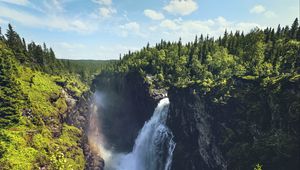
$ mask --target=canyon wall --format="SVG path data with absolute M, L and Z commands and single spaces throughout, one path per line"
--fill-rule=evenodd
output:
M 107 145 L 106 147 L 110 150 L 118 152 L 127 152 L 131 150 L 133 146 L 139 131 L 143 126 L 146 120 L 147 120 L 151 117 L 158 100 L 155 99 L 149 90 L 149 85 L 144 80 L 138 73 L 130 73 L 125 75 L 119 74 L 114 74 L 104 73 L 95 78 L 93 83 L 95 94 L 99 96 L 103 102 L 100 106 L 99 113 L 102 123 L 101 127 L 104 137 L 105 135 Z
M 255 81 L 244 80 L 235 78 L 233 82 L 234 89 L 231 93 L 231 97 L 224 102 L 219 103 L 214 100 L 217 95 L 218 91 L 212 92 L 209 94 L 203 94 L 195 93 L 197 87 L 191 87 L 183 89 L 171 88 L 168 93 L 170 100 L 170 111 L 168 119 L 168 125 L 171 129 L 175 137 L 176 147 L 174 152 L 172 170 L 178 170 L 187 169 L 191 170 L 204 169 L 208 170 L 221 169 L 253 169 L 256 164 L 262 164 L 264 169 L 297 169 L 299 166 L 299 142 L 299 111 L 300 105 L 299 80 L 283 79 L 271 86 L 271 88 L 265 88 Z
M 299 89 L 299 80 L 294 80 L 287 77 L 265 88 L 261 82 L 236 78 L 232 79 L 232 88 L 225 98 L 224 92 L 216 88 L 208 93 L 201 93 L 201 89 L 196 86 L 181 88 L 169 87 L 168 96 L 170 100 L 170 105 L 167 124 L 173 133 L 176 145 L 173 156 L 171 170 L 194 170 L 203 169 L 208 170 L 241 169 L 252 170 L 257 164 L 261 164 L 266 169 L 297 169 L 299 165 L 299 152 L 294 148 L 299 148 L 299 107 L 300 96 Z M 94 91 L 101 93 L 107 100 L 99 113 L 105 121 L 101 127 L 109 145 L 110 149 L 127 153 L 132 147 L 139 131 L 146 120 L 150 118 L 158 99 L 164 97 L 164 94 L 156 94 L 152 92 L 160 89 L 151 89 L 142 76 L 134 72 L 126 74 L 101 74 L 94 81 Z

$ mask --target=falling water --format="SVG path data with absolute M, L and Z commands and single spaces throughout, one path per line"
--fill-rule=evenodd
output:
M 153 115 L 150 120 L 146 122 L 144 126 L 139 133 L 134 146 L 133 151 L 127 154 L 119 156 L 118 160 L 115 166 L 115 169 L 120 170 L 169 170 L 171 167 L 172 156 L 175 145 L 174 141 L 172 140 L 173 136 L 171 132 L 166 125 L 166 121 L 169 105 L 169 100 L 170 99 L 166 98 L 161 100 L 155 110 Z
M 88 142 L 92 153 L 96 155 L 100 156 L 105 160 L 109 160 L 113 154 L 103 146 L 105 146 L 105 139 L 103 135 L 100 126 L 101 128 L 101 124 L 98 113 L 100 108 L 103 107 L 104 100 L 103 99 L 103 95 L 100 93 L 96 93 L 95 95 L 94 93 L 93 101 L 90 106 L 90 116 L 88 132 Z

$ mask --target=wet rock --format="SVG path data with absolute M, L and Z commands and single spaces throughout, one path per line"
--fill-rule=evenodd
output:
M 101 156 L 96 154 L 92 152 L 88 143 L 88 130 L 89 120 L 88 118 L 90 113 L 89 110 L 89 106 L 91 102 L 92 93 L 88 92 L 84 93 L 82 97 L 78 99 L 73 98 L 71 94 L 67 93 L 69 92 L 67 91 L 64 92 L 68 94 L 64 94 L 67 100 L 71 103 L 67 104 L 69 109 L 66 120 L 67 123 L 76 127 L 82 130 L 83 134 L 81 138 L 81 145 L 85 156 L 86 164 L 85 169 L 88 170 L 103 170 L 104 168 L 104 161 L 101 157 Z
M 152 89 L 150 93 L 154 100 L 155 99 L 157 101 L 161 100 L 162 99 L 167 97 L 167 91 L 164 89 Z

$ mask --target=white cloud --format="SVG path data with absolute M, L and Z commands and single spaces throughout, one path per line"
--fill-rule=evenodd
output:
M 74 28 L 74 30 L 78 30 L 86 32 L 89 31 L 90 28 L 89 28 L 87 23 L 85 23 L 82 21 L 78 19 L 76 19 L 70 22 L 70 26 L 68 26 Z
M 116 9 L 112 7 L 112 0 L 91 0 L 95 3 L 99 4 L 99 6 L 98 11 L 95 12 L 91 14 L 94 17 L 92 18 L 99 19 L 105 19 L 111 17 L 112 15 L 117 13 L 117 10 Z
M 210 37 L 215 37 L 215 38 L 223 34 L 225 30 L 230 31 L 235 31 L 237 30 L 247 32 L 256 27 L 260 27 L 261 28 L 262 26 L 256 23 L 244 22 L 234 22 L 226 20 L 224 17 L 218 17 L 218 18 L 207 20 L 180 20 L 182 19 L 169 20 L 167 19 L 162 21 L 159 26 L 154 33 L 156 32 L 163 33 L 158 36 L 162 36 L 163 39 L 172 40 L 178 40 L 180 36 L 181 37 L 183 41 L 188 42 L 186 41 L 191 41 L 194 39 L 195 35 L 203 34 L 204 36 L 206 35 L 210 35 Z
M 164 19 L 164 15 L 161 13 L 155 11 L 153 10 L 147 9 L 145 10 L 144 11 L 144 15 L 148 17 L 153 20 L 160 20 Z
M 215 19 L 215 21 L 221 26 L 226 27 L 230 25 L 232 23 L 228 21 L 223 17 L 221 16 Z M 213 22 L 212 20 L 211 22 Z
M 53 29 L 58 29 L 64 31 L 74 31 L 82 33 L 87 33 L 92 31 L 95 29 L 93 25 L 86 21 L 85 21 L 78 19 L 70 18 L 66 18 L 62 16 L 35 16 L 25 12 L 12 9 L 5 7 L 1 7 L 0 5 L 0 17 L 3 17 L 8 19 L 9 20 L 13 20 L 18 22 L 24 25 L 32 27 L 41 27 Z
M 129 31 L 133 31 L 136 32 L 140 30 L 140 25 L 136 22 L 132 22 L 125 24 L 120 27 Z
M 101 5 L 107 5 L 108 6 L 112 4 L 112 0 L 91 0 L 95 3 L 97 3 Z
M 182 16 L 191 14 L 192 12 L 196 11 L 198 7 L 197 3 L 193 0 L 171 0 L 169 4 L 162 8 L 170 13 L 177 15 L 182 15 Z
M 132 46 L 124 44 L 112 43 L 114 44 L 108 44 L 86 45 L 79 43 L 59 42 L 61 43 L 55 43 L 53 44 L 53 48 L 58 58 L 73 59 L 99 59 L 103 60 L 112 59 L 119 59 L 119 54 L 123 54 L 128 53 L 129 50 L 133 52 L 138 50 L 142 47 L 134 46 Z
M 250 8 L 250 13 L 254 13 L 258 14 L 262 13 L 266 11 L 265 7 L 261 5 L 255 5 L 251 10 Z
M 269 18 L 273 18 L 277 16 L 274 12 L 270 11 L 266 11 L 264 14 L 265 17 Z
M 63 12 L 64 11 L 64 7 L 63 6 L 65 1 L 57 0 L 46 0 L 48 1 L 43 1 L 43 4 L 46 9 L 47 10 L 43 12 L 53 13 L 55 14 L 59 12 Z
M 116 13 L 118 12 L 114 9 L 110 7 L 102 7 L 98 9 L 100 10 L 99 11 L 100 17 L 105 18 L 111 17 L 111 16 Z
M 175 21 L 174 21 L 167 19 L 165 20 L 163 20 L 160 24 L 160 26 L 171 30 L 175 30 L 179 28 L 178 27 Z
M 84 45 L 80 43 L 72 43 L 64 42 L 60 42 L 59 45 L 64 48 L 66 49 L 73 50 L 74 49 L 85 48 L 85 45 Z
M 5 2 L 13 4 L 25 6 L 29 4 L 29 1 L 27 0 L 0 0 L 0 2 Z
M 259 14 L 263 14 L 263 16 L 265 16 L 267 18 L 273 18 L 277 16 L 273 11 L 267 10 L 264 6 L 260 5 L 258 5 L 254 6 L 251 10 L 250 8 L 250 13 Z
M 0 19 L 0 24 L 4 24 L 2 25 L 9 23 L 9 22 L 1 18 Z
M 127 37 L 129 33 L 141 34 L 140 33 L 140 25 L 136 22 L 130 22 L 128 23 L 127 23 L 123 25 L 120 26 L 121 30 L 121 36 L 126 37 Z
M 260 25 L 261 24 L 246 22 L 239 22 L 241 23 L 237 23 L 233 25 L 232 23 L 231 28 L 230 26 L 228 30 L 233 30 L 233 31 L 237 30 L 241 31 L 248 32 L 253 29 L 256 28 L 260 28 L 264 27 Z
M 152 31 L 156 31 L 158 27 L 156 26 L 152 26 L 148 28 L 150 29 L 148 30 Z

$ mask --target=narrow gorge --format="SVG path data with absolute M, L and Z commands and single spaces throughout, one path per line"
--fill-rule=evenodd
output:
M 33 42 L 27 43 L 9 23 L 5 36 L 0 32 L 0 170 L 21 170 L 25 169 L 54 170 L 227 170 L 299 170 L 300 166 L 300 26 L 297 17 L 291 26 L 272 28 L 254 28 L 248 31 L 238 30 L 216 37 L 200 34 L 195 37 L 193 41 L 185 42 L 180 37 L 178 41 L 162 40 L 153 44 L 149 43 L 143 48 L 120 55 L 119 59 L 105 60 L 81 60 L 57 59 L 52 48 Z M 90 47 L 78 45 L 73 49 L 70 44 L 58 43 L 70 52 L 85 49 L 84 55 L 89 56 Z M 111 0 L 92 0 L 99 5 L 107 4 L 110 12 L 118 14 L 109 6 Z M 194 0 L 171 0 L 169 4 L 180 3 L 194 3 Z M 119 28 L 139 28 L 136 22 Z M 107 50 L 121 52 L 112 45 Z M 172 24 L 186 23 L 180 19 Z M 0 5 L 11 3 L 0 0 Z M 82 26 L 76 22 L 70 25 Z M 93 43 L 89 37 L 85 40 Z M 2 14 L 0 9 L 0 26 Z
M 99 154 L 104 158 L 105 170 L 170 170 L 180 170 L 184 169 L 197 170 L 201 169 L 216 170 L 234 169 L 234 167 L 247 167 L 253 160 L 247 160 L 244 154 L 246 152 L 255 155 L 262 152 L 258 149 L 264 145 L 263 141 L 278 135 L 285 135 L 283 130 L 280 134 L 271 132 L 277 129 L 278 121 L 285 122 L 281 117 L 274 114 L 286 109 L 278 107 L 273 111 L 274 105 L 279 105 L 278 101 L 263 88 L 258 88 L 256 82 L 235 78 L 232 83 L 238 95 L 228 100 L 224 103 L 218 103 L 213 100 L 216 94 L 204 95 L 195 92 L 196 88 L 191 87 L 187 88 L 151 89 L 149 84 L 150 76 L 145 79 L 137 73 L 133 72 L 125 75 L 115 74 L 101 74 L 94 81 L 94 96 L 96 100 L 95 104 L 98 108 L 96 116 L 92 118 L 92 123 L 97 120 L 97 126 L 92 128 L 96 133 L 97 138 L 89 138 L 98 145 Z M 290 96 L 296 96 L 288 101 L 286 107 L 293 108 L 299 98 L 299 80 L 295 81 L 286 78 L 280 85 L 290 87 L 279 91 L 275 94 L 283 98 Z M 293 161 L 277 164 L 264 164 L 265 168 L 288 167 L 292 169 L 298 166 L 297 160 L 299 156 L 296 151 L 291 151 L 294 156 Z M 246 112 L 253 112 L 257 114 L 256 120 L 246 120 L 250 117 L 241 117 Z M 297 128 L 296 124 L 290 126 Z M 269 104 L 259 105 L 265 102 Z M 296 141 L 285 141 L 292 143 Z

